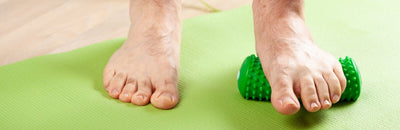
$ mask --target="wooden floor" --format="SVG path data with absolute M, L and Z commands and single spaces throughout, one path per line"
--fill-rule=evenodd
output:
M 129 0 L 0 0 L 0 66 L 33 57 L 48 54 L 63 52 L 92 44 L 101 41 L 114 38 L 123 37 L 127 35 L 129 23 L 128 10 L 128 6 Z M 211 9 L 203 5 L 200 0 L 183 0 L 183 18 L 185 19 L 203 14 L 212 13 Z M 227 10 L 245 5 L 251 4 L 251 0 L 234 0 L 230 1 L 224 0 L 203 0 L 216 8 L 222 10 Z

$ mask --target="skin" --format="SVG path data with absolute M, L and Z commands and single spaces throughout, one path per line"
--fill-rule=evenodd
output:
M 298 97 L 301 97 L 305 109 L 311 112 L 315 112 L 321 109 L 326 109 L 330 108 L 332 104 L 338 102 L 346 86 L 345 78 L 340 63 L 330 54 L 319 48 L 314 42 L 304 20 L 304 0 L 253 0 L 253 12 L 257 54 L 260 58 L 265 74 L 271 85 L 272 90 L 271 101 L 275 109 L 281 114 L 290 115 L 299 111 L 300 107 Z M 181 19 L 181 0 L 130 0 L 130 13 L 131 25 L 128 37 L 122 47 L 113 54 L 104 70 L 103 79 L 105 88 L 112 98 L 117 98 L 124 102 L 130 102 L 136 105 L 146 105 L 150 103 L 154 106 L 161 109 L 170 109 L 176 106 L 179 100 L 179 96 L 177 88 L 182 20 Z
M 174 107 L 179 101 L 177 86 L 179 66 L 179 59 L 182 22 L 181 17 L 181 1 L 177 0 L 130 0 L 130 16 L 131 24 L 129 33 L 127 39 L 120 49 L 116 51 L 110 59 L 104 70 L 103 79 L 105 88 L 112 98 L 117 98 L 124 102 L 130 102 L 138 106 L 146 105 L 151 101 L 152 106 L 162 109 L 169 109 Z
M 319 48 L 314 42 L 304 20 L 304 0 L 254 0 L 253 7 L 254 24 L 256 43 L 256 50 L 262 64 L 263 69 L 267 78 L 270 82 L 272 91 L 271 96 L 271 101 L 274 107 L 279 113 L 289 115 L 293 114 L 299 111 L 300 105 L 297 97 L 301 97 L 305 109 L 310 112 L 315 112 L 321 109 L 327 109 L 331 107 L 332 103 L 337 103 L 346 86 L 346 80 L 339 62 L 330 54 Z

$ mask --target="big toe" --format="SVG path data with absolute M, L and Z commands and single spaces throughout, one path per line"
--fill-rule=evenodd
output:
M 113 98 L 118 98 L 120 94 L 120 93 L 123 88 L 125 84 L 126 78 L 126 74 L 124 73 L 117 73 L 112 79 L 109 84 L 110 85 L 106 88 L 107 90 L 108 88 L 109 96 Z
M 272 104 L 277 111 L 282 114 L 286 115 L 290 115 L 294 114 L 298 112 L 300 108 L 300 105 L 294 101 L 298 99 L 292 99 L 294 98 L 290 96 L 280 95 L 276 95 L 271 98 L 271 100 Z
M 178 89 L 177 91 L 176 85 L 171 85 L 171 86 L 164 88 L 156 88 L 156 91 L 151 98 L 151 104 L 156 107 L 160 109 L 170 109 L 175 107 L 178 102 L 179 98 Z
M 160 95 L 153 98 L 151 100 L 152 105 L 160 109 L 170 109 L 176 106 L 176 105 L 178 101 L 178 100 L 177 96 L 173 96 L 172 94 L 167 93 L 164 93 L 160 94 Z
M 283 80 L 283 81 L 277 84 L 276 83 L 274 87 L 272 87 L 271 100 L 272 104 L 277 111 L 282 114 L 286 115 L 290 115 L 294 114 L 298 112 L 300 108 L 300 105 L 294 93 L 290 82 Z

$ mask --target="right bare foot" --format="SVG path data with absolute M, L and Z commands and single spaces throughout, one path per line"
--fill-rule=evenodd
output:
M 142 1 L 131 1 L 130 5 L 131 25 L 128 38 L 119 50 L 116 51 L 110 59 L 104 70 L 103 79 L 105 88 L 112 98 L 117 98 L 124 102 L 130 102 L 136 105 L 147 105 L 150 101 L 153 106 L 162 109 L 171 109 L 179 102 L 179 96 L 177 86 L 179 66 L 179 60 L 181 33 L 180 6 L 180 1 Z
M 302 103 L 305 109 L 310 112 L 315 112 L 321 109 L 329 109 L 333 103 L 337 103 L 346 86 L 346 80 L 339 62 L 330 54 L 319 48 L 314 42 L 304 20 L 303 8 L 304 4 L 304 0 L 271 0 L 267 1 L 261 0 L 254 0 L 253 8 L 256 42 L 256 49 L 262 65 L 266 77 L 270 82 L 272 91 L 271 96 L 271 101 L 274 108 L 281 114 L 289 115 L 297 113 L 301 107 L 297 97 L 301 97 Z

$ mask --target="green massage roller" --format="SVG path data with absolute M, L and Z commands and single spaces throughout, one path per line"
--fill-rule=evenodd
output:
M 264 74 L 259 58 L 254 55 L 249 56 L 245 59 L 237 76 L 238 80 L 238 86 L 240 93 L 245 99 L 258 100 L 262 101 L 263 100 L 269 101 L 271 96 L 271 87 Z M 359 71 L 353 59 L 349 57 L 343 58 L 345 59 L 340 58 L 339 61 L 341 64 L 347 81 L 347 85 L 341 97 L 340 101 L 356 101 L 360 95 L 361 85 L 361 79 Z

